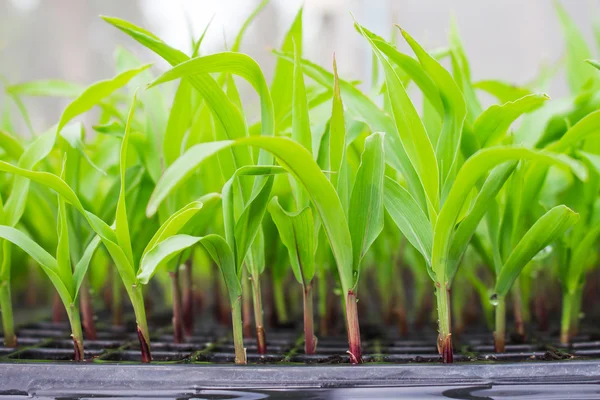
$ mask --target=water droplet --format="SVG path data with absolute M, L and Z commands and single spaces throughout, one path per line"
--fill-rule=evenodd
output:
M 533 258 L 534 261 L 539 261 L 544 259 L 549 256 L 552 252 L 553 251 L 553 247 L 552 245 L 548 245 L 538 252 Z
M 498 295 L 496 294 L 492 294 L 490 297 L 490 302 L 493 306 L 497 306 L 499 302 L 498 299 Z

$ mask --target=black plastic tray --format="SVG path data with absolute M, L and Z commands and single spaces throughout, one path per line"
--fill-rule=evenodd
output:
M 455 339 L 457 364 L 443 366 L 435 345 L 435 333 L 425 331 L 415 337 L 401 338 L 393 334 L 383 335 L 376 330 L 371 333 L 366 326 L 363 344 L 365 365 L 352 367 L 345 352 L 347 344 L 343 336 L 319 339 L 317 355 L 304 355 L 301 333 L 298 329 L 271 329 L 267 335 L 268 355 L 258 355 L 253 339 L 246 340 L 249 366 L 233 366 L 233 346 L 226 328 L 211 324 L 196 327 L 198 334 L 182 344 L 173 344 L 168 324 L 156 323 L 152 340 L 153 364 L 141 365 L 139 345 L 133 326 L 116 329 L 99 326 L 98 340 L 85 340 L 86 362 L 72 363 L 73 349 L 67 324 L 43 322 L 25 326 L 19 330 L 19 346 L 16 350 L 0 347 L 0 397 L 67 399 L 107 397 L 183 399 L 286 398 L 340 399 L 353 398 L 429 398 L 428 396 L 463 399 L 509 398 L 536 399 L 569 398 L 600 398 L 600 338 L 594 332 L 575 337 L 573 344 L 567 348 L 558 345 L 552 335 L 538 335 L 525 344 L 507 343 L 506 353 L 494 354 L 491 333 L 464 334 Z

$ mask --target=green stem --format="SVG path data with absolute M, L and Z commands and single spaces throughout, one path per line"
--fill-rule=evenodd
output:
M 148 363 L 152 361 L 150 342 L 150 337 L 147 323 L 142 286 L 140 283 L 134 286 L 128 291 L 134 310 L 136 320 L 138 336 L 140 343 L 142 358 L 142 362 Z
M 573 319 L 572 314 L 574 307 L 574 293 L 570 293 L 566 290 L 563 295 L 562 311 L 561 322 L 561 331 L 560 340 L 561 344 L 565 345 L 569 345 L 571 336 L 572 328 L 572 323 Z
M 314 334 L 313 300 L 312 291 L 312 282 L 311 282 L 305 286 L 303 291 L 304 319 L 305 347 L 305 354 L 313 354 L 316 352 L 317 340 Z
M 495 352 L 499 353 L 503 353 L 505 350 L 506 322 L 506 305 L 505 298 L 498 297 L 495 312 L 495 321 L 494 344 Z
M 289 318 L 285 300 L 285 296 L 284 292 L 283 283 L 281 279 L 273 279 L 273 293 L 274 301 L 277 317 L 277 322 L 281 324 L 285 324 L 288 322 Z
M 82 326 L 80 316 L 80 312 L 79 307 L 77 302 L 73 302 L 67 306 L 67 313 L 72 333 L 71 335 L 72 337 L 74 348 L 74 361 L 83 361 L 84 357 L 84 350 L 83 337 Z
M 252 337 L 251 320 L 251 300 L 250 293 L 251 289 L 248 276 L 247 268 L 243 265 L 242 278 L 242 301 L 243 323 L 243 333 L 245 337 Z
M 238 298 L 232 303 L 231 307 L 233 332 L 233 336 L 235 352 L 235 364 L 246 364 L 246 351 L 244 347 L 243 337 L 244 338 L 243 332 L 242 311 L 242 298 Z
M 448 289 L 443 285 L 436 283 L 436 294 L 438 317 L 438 350 L 442 357 L 443 363 L 453 363 L 453 349 L 451 331 L 450 294 Z
M 259 354 L 266 354 L 267 351 L 266 338 L 264 326 L 263 310 L 262 301 L 262 295 L 260 281 L 260 276 L 257 272 L 256 274 L 251 276 L 252 284 L 253 301 L 255 326 L 256 330 L 257 350 Z
M 15 333 L 14 324 L 12 303 L 10 285 L 10 279 L 4 279 L 0 284 L 0 310 L 2 314 L 2 324 L 4 336 L 4 347 L 17 347 L 17 338 Z
M 581 306 L 583 298 L 583 287 L 579 287 L 574 294 L 571 317 L 572 317 L 571 324 L 571 328 L 570 333 L 571 337 L 577 335 L 579 332 L 580 316 Z

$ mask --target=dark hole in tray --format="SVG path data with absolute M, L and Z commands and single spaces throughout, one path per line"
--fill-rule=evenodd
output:
M 113 349 L 122 346 L 122 343 L 118 341 L 102 340 L 85 340 L 84 343 L 85 350 L 96 350 Z M 70 340 L 54 340 L 44 346 L 46 347 L 60 349 L 73 349 L 73 341 L 69 339 Z
M 151 345 L 152 355 L 158 351 L 163 352 L 168 352 L 191 353 L 202 350 L 206 348 L 206 344 L 202 343 L 194 344 L 196 343 L 183 343 L 179 344 L 177 343 L 161 342 L 152 342 Z M 135 342 L 130 346 L 129 345 L 128 350 L 132 350 L 139 351 L 140 347 L 139 342 Z
M 8 357 L 11 359 L 30 360 L 59 361 L 69 361 L 73 360 L 74 353 L 73 349 L 62 349 L 40 348 L 33 348 L 12 354 Z M 86 350 L 83 357 L 87 360 L 98 356 L 104 352 L 101 350 Z

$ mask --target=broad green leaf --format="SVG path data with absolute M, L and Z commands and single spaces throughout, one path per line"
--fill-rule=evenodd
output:
M 560 205 L 553 208 L 541 217 L 526 233 L 516 246 L 503 266 L 497 280 L 495 288 L 495 293 L 499 296 L 504 297 L 508 293 L 514 282 L 525 266 L 534 256 L 561 236 L 578 221 L 579 215 L 564 205 Z
M 141 67 L 132 69 L 124 72 L 112 79 L 96 82 L 88 87 L 66 107 L 62 114 L 57 127 L 57 132 L 60 132 L 67 123 L 77 116 L 89 110 L 115 91 L 126 85 L 136 75 L 150 67 L 150 63 Z
M 449 36 L 450 48 L 450 54 L 454 80 L 456 81 L 457 86 L 461 89 L 465 102 L 467 110 L 467 120 L 469 124 L 473 124 L 475 120 L 482 112 L 482 107 L 476 95 L 475 90 L 472 84 L 470 66 L 458 30 L 458 25 L 455 18 L 451 18 L 450 32 Z
M 474 126 L 474 132 L 478 140 L 482 147 L 488 147 L 497 143 L 501 140 L 515 120 L 522 115 L 532 111 L 542 106 L 549 98 L 546 94 L 531 94 L 516 100 L 499 105 L 492 105 L 481 114 L 476 120 Z
M 73 294 L 63 283 L 59 275 L 57 261 L 39 245 L 21 231 L 9 226 L 0 226 L 0 238 L 12 243 L 20 248 L 25 252 L 39 264 L 52 282 L 60 296 L 66 307 L 73 302 Z
M 383 223 L 384 207 L 383 203 L 385 162 L 384 137 L 384 133 L 373 133 L 366 140 L 350 199 L 349 216 L 349 227 L 352 240 L 353 259 L 354 263 L 353 269 L 355 276 L 353 286 L 357 285 L 361 261 L 370 247 L 383 229 Z
M 452 187 L 440 212 L 434 231 L 434 239 L 432 255 L 432 266 L 438 283 L 445 285 L 449 284 L 447 272 L 449 252 L 451 243 L 451 237 L 461 210 L 472 189 L 476 186 L 478 181 L 492 169 L 501 164 L 509 161 L 528 160 L 533 160 L 537 162 L 558 166 L 574 173 L 585 180 L 587 172 L 582 164 L 563 155 L 545 151 L 539 151 L 510 146 L 504 147 L 499 146 L 494 148 L 480 150 L 463 164 L 454 181 Z
M 599 69 L 600 71 L 600 62 L 596 60 L 587 59 L 586 62 L 597 69 Z
M 291 110 L 293 86 L 293 77 L 294 65 L 282 59 L 278 59 L 275 66 L 273 78 L 271 86 L 271 93 L 274 105 L 275 116 L 277 123 L 277 130 L 280 131 L 280 123 L 286 115 Z M 281 47 L 281 51 L 287 53 L 295 53 L 302 54 L 302 40 L 303 32 L 302 21 L 303 9 L 300 8 L 290 28 L 285 37 Z
M 65 201 L 62 197 L 58 196 L 58 210 L 57 227 L 58 241 L 56 253 L 57 272 L 63 283 L 68 289 L 73 296 L 75 292 L 73 285 L 71 260 L 69 244 L 69 229 L 67 219 L 67 213 Z M 64 160 L 62 169 L 61 178 L 64 179 L 66 160 Z
M 406 180 L 410 191 L 424 211 L 428 211 L 426 196 L 419 178 L 401 143 L 393 120 L 370 99 L 350 82 L 339 79 L 340 90 L 348 112 L 357 118 L 366 121 L 373 131 L 386 132 L 386 148 L 390 149 L 386 153 L 387 163 L 402 174 Z M 333 89 L 335 79 L 333 74 L 319 66 L 306 60 L 301 60 L 304 73 L 321 85 Z M 275 52 L 276 55 L 293 63 L 293 55 Z
M 240 179 L 244 176 L 258 176 L 278 174 L 286 171 L 282 168 L 277 166 L 246 166 L 237 170 L 229 181 L 227 181 L 223 187 L 223 213 L 225 234 L 225 238 L 229 246 L 233 251 L 236 264 L 236 269 L 240 267 L 251 245 L 254 241 L 265 212 L 268 200 L 273 183 L 272 177 L 262 180 L 258 190 L 254 191 L 245 208 L 237 220 L 234 209 L 235 200 L 233 184 L 236 179 Z
M 434 223 L 436 216 L 436 212 L 439 206 L 439 179 L 438 166 L 435 153 L 423 124 L 414 106 L 397 75 L 388 61 L 382 55 L 367 34 L 363 33 L 364 37 L 368 39 L 384 70 L 386 79 L 386 90 L 402 145 L 406 153 L 418 175 L 428 199 L 428 211 L 431 219 Z M 356 24 L 362 33 L 362 28 Z
M 235 303 L 242 295 L 242 289 L 240 279 L 237 274 L 234 257 L 232 252 L 227 243 L 222 237 L 214 234 L 210 234 L 202 238 L 200 242 L 210 255 L 214 261 L 219 267 L 223 275 L 227 288 L 231 304 Z
M 529 89 L 522 87 L 516 86 L 513 84 L 497 80 L 483 80 L 473 84 L 474 88 L 487 92 L 498 99 L 502 104 L 517 100 L 526 96 L 533 94 Z
M 600 109 L 587 115 L 570 128 L 558 141 L 546 146 L 546 150 L 557 152 L 563 152 L 571 146 L 575 145 L 582 140 L 589 137 L 600 133 Z
M 431 258 L 433 243 L 433 234 L 430 221 L 411 195 L 408 191 L 395 181 L 386 176 L 384 186 L 384 205 L 391 218 L 410 243 L 414 247 L 422 254 L 429 268 L 431 265 Z
M 342 206 L 334 188 L 305 148 L 289 139 L 281 137 L 249 137 L 232 141 L 202 143 L 192 147 L 167 169 L 157 184 L 148 205 L 146 212 L 148 216 L 152 216 L 165 198 L 179 185 L 188 178 L 205 159 L 221 150 L 234 146 L 254 146 L 270 152 L 274 155 L 281 165 L 303 184 L 319 214 L 331 245 L 333 254 L 337 262 L 343 288 L 345 292 L 353 286 L 352 259 L 352 244 L 348 227 Z
M 263 136 L 273 136 L 275 128 L 275 119 L 272 99 L 265 79 L 261 69 L 254 59 L 247 55 L 239 53 L 229 52 L 225 52 L 194 58 L 177 65 L 170 70 L 164 73 L 149 85 L 150 87 L 179 78 L 188 78 L 199 74 L 214 73 L 228 73 L 240 76 L 253 86 L 260 98 L 261 104 L 261 131 Z M 260 163 L 267 164 L 272 163 L 272 160 L 266 159 Z
M 0 129 L 0 148 L 4 149 L 9 157 L 15 160 L 19 160 L 23 153 L 24 149 L 20 142 L 11 134 Z
M 85 134 L 84 128 L 82 123 L 76 123 L 74 124 L 70 124 L 66 126 L 61 130 L 60 135 L 69 145 L 73 149 L 79 153 L 89 165 L 101 174 L 106 175 L 106 172 L 96 165 L 93 161 L 88 155 L 85 150 L 85 146 L 83 141 Z
M 332 109 L 329 131 L 329 141 L 326 145 L 329 152 L 329 167 L 332 172 L 330 179 L 333 185 L 338 189 L 338 174 L 342 167 L 342 162 L 345 157 L 346 137 L 346 131 L 344 115 L 344 107 L 340 91 L 339 78 L 337 72 L 336 60 L 334 55 L 333 64 L 334 79 Z
M 191 100 L 191 88 L 189 84 L 186 80 L 182 80 L 179 85 L 174 97 L 162 145 L 165 165 L 170 165 L 176 158 L 180 156 L 183 150 L 183 143 L 186 132 L 191 122 L 192 107 Z
M 438 87 L 445 111 L 443 124 L 436 150 L 437 159 L 440 171 L 440 181 L 443 195 L 446 191 L 445 187 L 449 187 L 453 179 L 453 172 L 459 151 L 463 126 L 467 112 L 464 98 L 459 88 L 448 71 L 442 67 L 440 63 L 423 49 L 407 32 L 400 28 L 401 33 L 414 52 L 424 69 L 435 83 Z
M 29 190 L 29 183 L 26 179 L 16 176 L 13 181 L 12 189 L 5 205 L 5 213 L 6 223 L 10 226 L 15 226 L 21 218 L 25 208 L 28 190 Z M 54 146 L 56 138 L 56 132 L 52 129 L 36 138 L 34 142 L 25 150 L 19 159 L 18 166 L 24 169 L 32 169 L 42 160 L 48 155 Z
M 120 150 L 119 167 L 121 183 L 115 218 L 115 231 L 117 242 L 127 257 L 131 265 L 134 265 L 134 261 L 126 205 L 126 188 L 125 188 L 127 164 L 128 145 L 131 128 L 135 110 L 136 100 L 136 94 L 134 94 L 130 109 Z
M 94 254 L 101 242 L 100 236 L 95 236 L 92 240 L 88 245 L 83 253 L 82 257 L 75 266 L 73 272 L 73 279 L 75 291 L 74 299 L 77 299 L 79 290 L 86 274 L 91 261 Z
M 11 93 L 21 96 L 52 97 L 78 97 L 83 92 L 85 88 L 79 84 L 62 80 L 40 80 L 25 82 L 8 86 L 6 90 Z
M 287 249 L 293 272 L 295 277 L 298 282 L 304 285 L 311 284 L 315 271 L 315 230 L 312 209 L 308 206 L 297 212 L 288 212 L 280 205 L 277 197 L 273 197 L 270 202 L 268 207 L 270 213 L 279 233 L 279 237 L 281 241 Z
M 246 126 L 239 109 L 234 105 L 214 79 L 207 73 L 190 76 L 187 78 L 191 85 L 197 90 L 210 107 L 214 114 L 225 130 L 229 139 L 235 139 L 246 135 Z M 189 60 L 189 57 L 182 52 L 171 47 L 150 32 L 131 23 L 117 18 L 102 16 L 104 20 L 130 36 L 134 39 L 160 56 L 173 66 Z M 249 152 L 240 152 L 236 154 L 238 166 L 251 164 L 251 158 Z
M 232 46 L 232 51 L 237 53 L 240 49 L 241 43 L 245 33 L 250 25 L 255 19 L 262 10 L 266 7 L 270 0 L 262 0 L 255 8 L 242 25 L 240 29 Z
M 235 254 L 237 258 L 236 261 L 239 266 L 247 255 L 251 246 L 255 241 L 263 220 L 271 193 L 273 182 L 273 176 L 269 176 L 264 181 L 261 189 L 255 192 L 253 197 L 249 200 L 245 208 L 235 224 L 235 243 L 236 249 Z
M 591 58 L 591 52 L 583 36 L 574 20 L 568 14 L 559 1 L 555 0 L 554 5 L 562 27 L 566 43 L 566 59 L 567 79 L 570 89 L 573 94 L 577 94 L 589 81 L 595 77 L 594 71 L 592 70 L 583 63 L 584 60 Z
M 173 259 L 173 258 L 184 250 L 198 243 L 203 238 L 182 234 L 178 234 L 169 237 L 161 241 L 154 246 L 142 257 L 137 277 L 140 283 L 147 284 L 157 270 L 159 266 L 163 265 Z
M 452 239 L 449 261 L 450 266 L 449 271 L 449 277 L 451 281 L 455 273 L 471 239 L 475 233 L 476 229 L 488 210 L 495 205 L 495 199 L 498 194 L 508 179 L 516 168 L 516 162 L 509 162 L 496 167 L 490 174 L 481 188 L 474 203 L 470 209 L 466 217 L 461 221 L 456 230 Z

